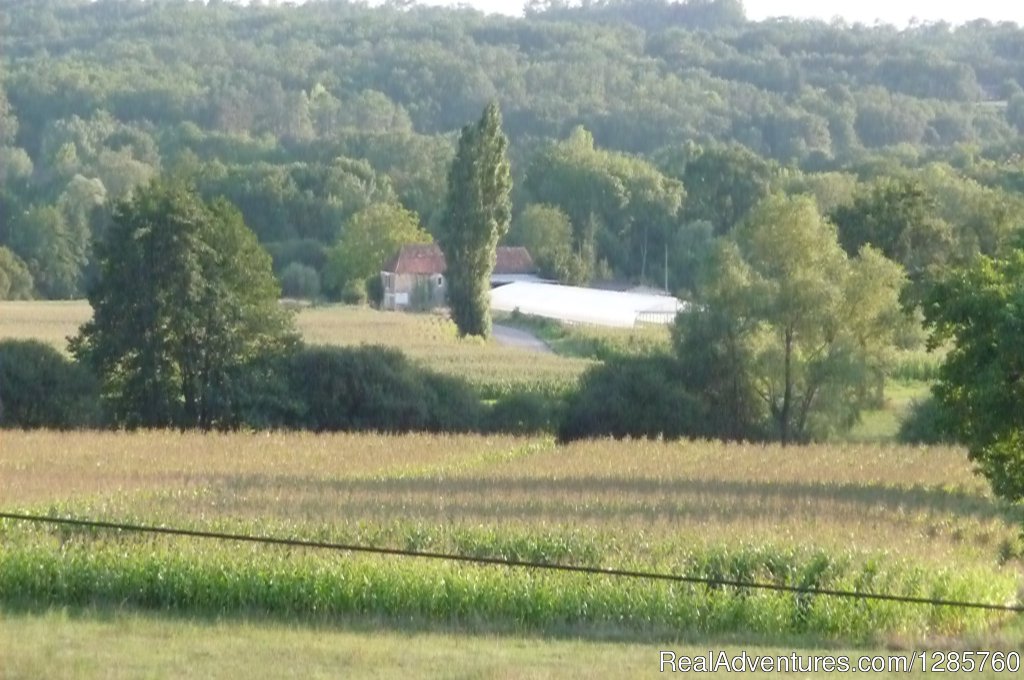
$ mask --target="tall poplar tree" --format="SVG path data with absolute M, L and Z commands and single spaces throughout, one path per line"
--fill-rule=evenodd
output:
M 480 120 L 462 129 L 456 156 L 448 173 L 448 190 L 443 222 L 439 231 L 439 244 L 446 257 L 449 302 L 453 318 L 461 335 L 489 336 L 491 328 L 489 309 L 489 280 L 495 264 L 497 242 L 508 230 L 511 217 L 511 181 L 510 166 L 506 156 L 508 141 L 501 128 L 501 116 L 497 105 L 492 102 L 486 107 Z

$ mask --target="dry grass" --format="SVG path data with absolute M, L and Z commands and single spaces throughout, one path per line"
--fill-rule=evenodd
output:
M 139 433 L 107 432 L 0 431 L 0 496 L 6 506 L 60 501 L 103 494 L 161 490 L 169 492 L 202 488 L 228 480 L 336 480 L 374 475 L 396 475 L 434 465 L 456 465 L 462 461 L 507 451 L 521 443 L 513 438 L 469 435 L 410 435 L 397 438 L 363 434 L 263 433 L 237 434 L 161 431 Z
M 62 351 L 66 350 L 67 338 L 76 334 L 80 325 L 89 320 L 93 314 L 91 308 L 86 301 L 0 301 L 0 339 L 36 339 L 51 345 Z

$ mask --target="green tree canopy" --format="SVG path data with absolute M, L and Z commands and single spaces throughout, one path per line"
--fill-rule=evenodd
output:
M 758 206 L 733 236 L 720 244 L 701 295 L 707 310 L 728 316 L 728 323 L 706 324 L 705 329 L 719 327 L 733 337 L 724 347 L 741 346 L 728 352 L 731 363 L 744 356 L 744 383 L 749 383 L 765 405 L 775 435 L 784 443 L 827 434 L 834 429 L 852 425 L 870 394 L 884 376 L 886 359 L 901 317 L 898 295 L 904 279 L 901 268 L 867 247 L 856 258 L 848 258 L 840 246 L 834 226 L 821 217 L 812 198 L 773 196 Z
M 372 276 L 378 275 L 385 261 L 396 253 L 403 244 L 430 243 L 431 237 L 420 225 L 417 215 L 399 205 L 391 204 L 374 204 L 357 212 L 343 225 L 339 241 L 328 252 L 324 275 L 324 283 L 332 294 L 339 294 L 348 282 L 363 282 Z
M 572 245 L 572 225 L 567 215 L 558 207 L 542 204 L 529 204 L 517 217 L 513 223 L 508 239 L 510 243 L 526 247 L 531 254 L 542 276 L 564 282 L 579 283 L 579 269 Z
M 495 263 L 497 242 L 508 232 L 511 215 L 511 175 L 506 153 L 508 142 L 501 128 L 501 115 L 496 103 L 487 104 L 480 120 L 476 124 L 464 127 L 459 140 L 458 150 L 449 173 L 445 215 L 440 228 L 439 243 L 446 256 L 449 301 L 453 318 L 461 335 L 489 336 L 491 323 L 489 309 L 489 279 Z
M 926 321 L 932 329 L 931 346 L 943 345 L 951 341 L 953 346 L 941 368 L 939 381 L 933 390 L 954 434 L 969 446 L 969 454 L 998 495 L 1011 501 L 1024 500 L 1024 339 L 1024 248 L 1016 248 L 1002 258 L 979 257 L 972 265 L 949 273 L 930 290 L 924 309 Z
M 279 288 L 271 270 L 271 260 L 242 220 L 240 213 L 224 200 L 205 204 L 193 189 L 179 184 L 151 183 L 117 206 L 110 227 L 97 248 L 99 276 L 88 297 L 95 313 L 71 344 L 74 355 L 92 365 L 103 382 L 104 393 L 116 422 L 131 427 L 230 427 L 239 423 L 245 401 L 253 397 L 252 364 L 290 344 L 293 335 L 291 318 L 278 304 Z
M 24 300 L 31 299 L 33 290 L 33 279 L 25 263 L 14 253 L 4 246 L 0 246 L 0 300 Z
M 688 194 L 684 214 L 687 221 L 703 220 L 712 223 L 717 234 L 725 234 L 741 221 L 755 205 L 769 194 L 775 169 L 771 164 L 744 147 L 737 145 L 700 147 L 693 145 L 663 151 L 659 164 L 665 172 L 682 180 Z
M 80 295 L 83 270 L 88 259 L 88 234 L 69 225 L 63 213 L 56 206 L 40 205 L 31 208 L 15 219 L 9 245 L 26 263 L 33 277 L 36 288 L 43 297 L 54 299 L 74 298 Z
M 954 246 L 952 230 L 947 223 L 937 217 L 937 205 L 920 182 L 907 179 L 882 177 L 858 192 L 851 203 L 838 206 L 831 214 L 831 218 L 838 227 L 840 241 L 849 255 L 856 255 L 864 245 L 869 244 L 880 250 L 888 258 L 901 263 L 911 275 L 917 276 L 934 266 L 942 265 L 947 261 Z
M 655 252 L 666 252 L 679 226 L 678 215 L 686 195 L 681 182 L 664 175 L 650 163 L 641 158 L 598 148 L 590 132 L 577 126 L 567 139 L 549 146 L 534 156 L 526 176 L 526 187 L 531 197 L 539 202 L 557 206 L 568 215 L 573 226 L 573 244 L 580 257 L 591 247 L 595 256 L 612 263 L 620 273 L 638 275 L 641 280 L 645 279 Z M 593 266 L 593 262 L 583 262 L 587 266 Z

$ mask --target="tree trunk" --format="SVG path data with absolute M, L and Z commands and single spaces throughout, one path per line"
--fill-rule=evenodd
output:
M 646 283 L 646 269 L 648 250 L 648 227 L 645 223 L 643 230 L 643 239 L 641 251 L 642 262 L 641 263 L 641 282 Z
M 780 432 L 782 445 L 785 446 L 789 443 L 790 417 L 792 397 L 792 354 L 793 332 L 791 328 L 787 327 L 785 334 L 784 361 L 784 385 L 783 402 L 780 411 Z

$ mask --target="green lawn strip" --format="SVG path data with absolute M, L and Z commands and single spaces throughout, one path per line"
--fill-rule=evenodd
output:
M 798 637 L 772 645 L 727 637 L 644 643 L 423 630 L 381 629 L 372 622 L 325 626 L 255 619 L 182 617 L 105 608 L 67 608 L 34 612 L 0 611 L 0 676 L 10 680 L 46 678 L 106 679 L 199 677 L 224 680 L 264 678 L 377 678 L 412 677 L 429 679 L 466 678 L 507 678 L 538 679 L 580 677 L 603 679 L 666 677 L 659 669 L 662 651 L 691 656 L 712 654 L 785 656 L 842 655 L 856 658 L 862 655 L 906 656 L 919 650 L 822 646 Z M 1018 636 L 1016 646 L 1009 639 L 981 639 L 969 643 L 976 649 L 1020 649 Z M 880 673 L 876 677 L 923 677 L 919 664 L 912 673 Z M 1010 677 L 990 670 L 970 676 L 980 678 Z M 718 672 L 709 677 L 738 677 L 735 673 Z M 807 677 L 808 673 L 787 673 L 782 677 Z M 744 677 L 769 677 L 762 672 Z

